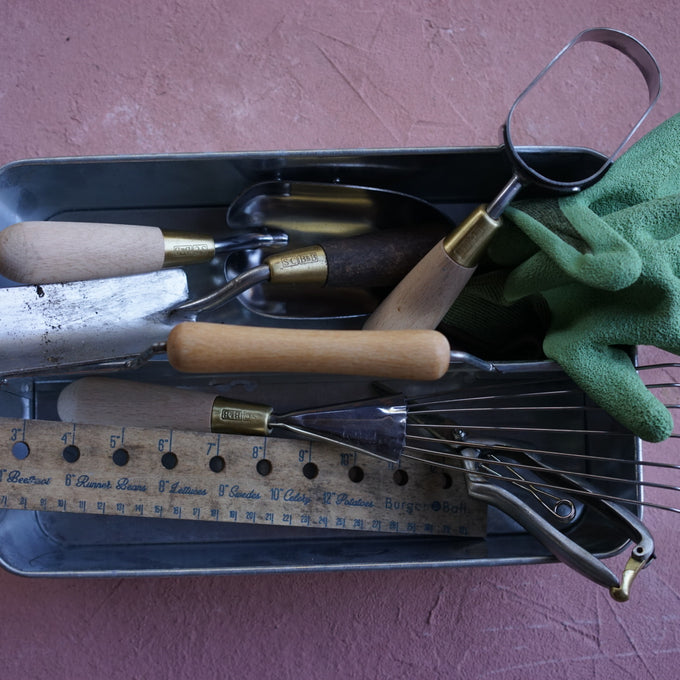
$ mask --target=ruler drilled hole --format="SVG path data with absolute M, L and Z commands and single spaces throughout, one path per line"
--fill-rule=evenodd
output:
M 62 454 L 64 460 L 69 463 L 74 463 L 79 459 L 80 455 L 80 451 L 78 447 L 74 445 L 68 445 L 63 449 Z
M 309 462 L 303 466 L 302 471 L 304 477 L 311 480 L 317 477 L 319 472 L 318 466 L 315 463 Z
M 176 467 L 178 460 L 177 456 L 172 452 L 166 452 L 161 458 L 161 463 L 164 468 L 170 470 Z
M 125 466 L 129 461 L 129 454 L 127 450 L 123 448 L 118 448 L 112 455 L 112 459 L 115 465 L 120 466 Z
M 11 450 L 12 454 L 15 458 L 19 460 L 23 460 L 29 456 L 30 450 L 29 446 L 23 441 L 18 441 L 13 444 Z
M 406 471 L 402 469 L 396 469 L 393 475 L 393 479 L 396 485 L 401 486 L 405 486 L 408 482 L 408 475 Z
M 270 461 L 266 459 L 259 459 L 256 465 L 256 469 L 259 474 L 263 476 L 266 476 L 270 474 L 272 470 L 272 465 Z
M 211 471 L 218 473 L 224 470 L 226 464 L 224 459 L 220 456 L 213 456 L 209 462 L 209 467 Z
M 447 473 L 443 473 L 443 485 L 442 483 L 443 489 L 447 489 L 451 488 L 453 481 L 451 476 Z
M 358 483 L 362 481 L 364 477 L 364 472 L 362 468 L 358 466 L 354 466 L 349 470 L 348 475 L 350 480 L 355 483 Z

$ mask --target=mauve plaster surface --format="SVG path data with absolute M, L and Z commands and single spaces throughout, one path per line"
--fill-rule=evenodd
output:
M 661 65 L 665 90 L 643 133 L 680 110 L 680 58 L 677 42 L 680 8 L 674 1 L 477 2 L 414 0 L 391 3 L 251 0 L 244 2 L 146 0 L 103 3 L 90 0 L 0 2 L 0 121 L 0 164 L 29 157 L 277 149 L 496 144 L 498 128 L 515 96 L 553 54 L 581 29 L 602 24 L 629 31 L 649 46 Z M 677 516 L 652 510 L 645 517 L 657 541 L 659 559 L 637 580 L 632 601 L 622 605 L 561 565 L 469 569 L 122 580 L 27 579 L 1 572 L 0 678 L 320 678 L 535 678 L 549 679 L 677 678 L 680 661 L 680 547 Z M 646 456 L 669 461 L 679 455 L 672 444 L 646 447 Z M 606 127 L 605 107 L 599 108 L 591 124 Z M 613 565 L 618 571 L 626 557 L 620 556 Z

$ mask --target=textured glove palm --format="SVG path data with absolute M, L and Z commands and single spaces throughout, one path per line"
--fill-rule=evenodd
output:
M 649 345 L 680 354 L 680 135 L 680 115 L 676 115 L 644 137 L 616 162 L 601 181 L 579 194 L 561 199 L 519 202 L 506 211 L 507 226 L 492 244 L 489 254 L 493 261 L 513 268 L 505 282 L 504 295 L 508 303 L 538 293 L 544 297 L 550 309 L 551 320 L 543 345 L 545 355 L 557 361 L 583 390 L 628 428 L 646 440 L 659 441 L 671 435 L 673 423 L 670 413 L 648 390 L 637 374 L 624 346 Z

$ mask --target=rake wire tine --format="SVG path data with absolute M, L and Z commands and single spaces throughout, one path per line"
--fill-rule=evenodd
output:
M 449 397 L 445 399 L 436 399 L 428 401 L 422 401 L 417 397 L 407 399 L 409 410 L 433 406 L 449 403 L 471 402 L 488 400 L 492 401 L 510 398 L 528 398 L 565 395 L 583 395 L 582 391 L 575 387 L 567 388 L 554 388 L 543 390 L 532 389 L 526 392 L 514 392 L 509 395 L 488 394 L 473 396 Z M 648 389 L 680 388 L 680 382 L 671 382 L 667 383 L 654 383 L 646 385 Z M 673 367 L 680 368 L 680 363 L 668 364 L 648 365 L 637 369 L 647 369 Z M 603 410 L 595 405 L 572 405 L 563 408 L 578 409 Z M 535 408 L 541 410 L 561 407 L 532 407 L 496 407 L 500 410 L 510 410 L 514 408 L 527 409 Z
M 680 487 L 654 482 L 646 482 L 642 480 L 634 480 L 602 475 L 580 471 L 562 470 L 551 468 L 551 472 L 559 473 L 594 480 L 610 482 L 618 482 L 635 486 L 643 486 L 662 489 L 670 491 L 680 491 Z M 461 442 L 463 446 L 501 452 L 513 452 L 518 451 L 532 453 L 531 451 L 512 446 L 475 444 L 474 442 Z M 520 463 L 501 461 L 492 461 L 484 459 L 485 464 L 502 466 L 508 468 L 515 468 L 538 472 L 546 472 L 545 468 L 538 465 L 532 465 Z M 461 454 L 443 451 L 434 451 L 410 445 L 406 445 L 405 449 L 442 457 L 449 459 L 465 461 L 465 457 Z
M 603 435 L 610 436 L 614 434 L 619 436 L 634 437 L 630 432 L 614 432 L 607 430 L 593 430 L 569 428 L 527 427 L 474 425 L 451 423 L 435 423 L 425 425 L 417 424 L 413 424 L 417 427 L 425 427 L 432 430 L 453 429 L 464 431 L 469 430 L 495 432 L 543 433 L 558 434 L 593 435 Z
M 620 496 L 591 491 L 584 489 L 575 489 L 547 483 L 531 481 L 531 485 L 578 496 L 595 498 L 628 504 L 643 506 L 672 512 L 680 514 L 680 508 L 658 504 L 638 499 L 631 499 Z M 465 474 L 465 469 L 453 466 L 449 463 L 445 463 L 428 458 L 411 454 L 405 451 L 402 455 L 402 458 L 429 465 L 459 472 Z M 492 474 L 479 471 L 474 473 L 497 481 L 497 476 Z M 427 454 L 439 456 L 446 455 L 438 452 L 425 451 Z M 629 484 L 632 480 L 624 480 Z M 566 473 L 571 475 L 574 474 L 570 471 Z M 413 449 L 417 451 L 420 449 Z
M 498 412 L 512 412 L 523 411 L 532 412 L 569 411 L 592 412 L 605 412 L 601 406 L 585 404 L 581 405 L 545 406 L 460 406 L 453 408 L 442 408 L 432 409 L 431 406 L 440 406 L 450 402 L 463 401 L 470 398 L 458 400 L 450 400 L 434 402 L 420 403 L 409 406 L 409 412 L 414 414 L 425 413 L 458 413 L 487 412 L 491 411 Z M 678 408 L 678 404 L 663 404 L 668 408 Z M 670 385 L 665 385 L 661 384 L 652 387 L 660 387 L 658 388 L 670 387 Z M 475 397 L 474 399 L 481 399 L 481 397 Z M 680 387 L 680 383 L 676 386 Z
M 646 370 L 662 369 L 671 368 L 680 368 L 680 363 L 674 362 L 669 362 L 665 363 L 649 364 L 635 367 L 637 371 Z
M 459 413 L 499 411 L 517 412 L 518 411 L 528 411 L 532 412 L 541 411 L 557 411 L 561 412 L 566 411 L 603 411 L 601 407 L 593 405 L 568 405 L 564 406 L 473 406 L 469 407 L 465 406 L 448 409 L 444 409 L 440 408 L 435 410 L 428 408 L 422 412 L 429 413 Z M 420 404 L 409 408 L 411 413 L 417 414 L 421 412 L 418 408 Z
M 556 389 L 547 391 L 519 392 L 514 392 L 510 395 L 489 395 L 465 396 L 427 401 L 420 401 L 419 398 L 410 398 L 406 400 L 409 410 L 423 407 L 435 406 L 441 404 L 488 400 L 492 401 L 502 399 L 526 397 L 540 397 L 575 394 L 583 394 L 574 388 L 568 389 Z
M 676 470 L 680 470 L 680 464 L 664 463 L 657 461 L 622 459 L 618 459 L 615 461 L 610 457 L 579 453 L 534 448 L 522 447 L 507 445 L 506 450 L 520 450 L 527 453 L 550 456 L 563 457 L 575 459 L 581 459 L 589 461 L 597 461 L 620 464 L 662 468 Z M 415 440 L 425 442 L 431 442 L 465 446 L 483 447 L 493 451 L 493 446 L 471 440 L 452 441 L 441 438 L 428 437 L 410 434 L 406 437 Z M 680 437 L 680 435 L 670 435 L 673 437 Z M 435 456 L 438 452 L 432 452 Z

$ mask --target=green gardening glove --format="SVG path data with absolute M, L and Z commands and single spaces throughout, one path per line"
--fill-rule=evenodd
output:
M 657 442 L 671 435 L 673 423 L 670 413 L 647 389 L 637 374 L 624 346 L 649 345 L 680 354 L 680 137 L 680 115 L 676 115 L 644 137 L 616 162 L 602 180 L 579 194 L 564 198 L 516 203 L 505 212 L 506 226 L 492 244 L 488 255 L 497 263 L 511 268 L 503 290 L 506 304 L 538 293 L 547 301 L 551 321 L 542 347 L 546 355 L 560 363 L 568 375 L 595 401 L 640 437 Z

